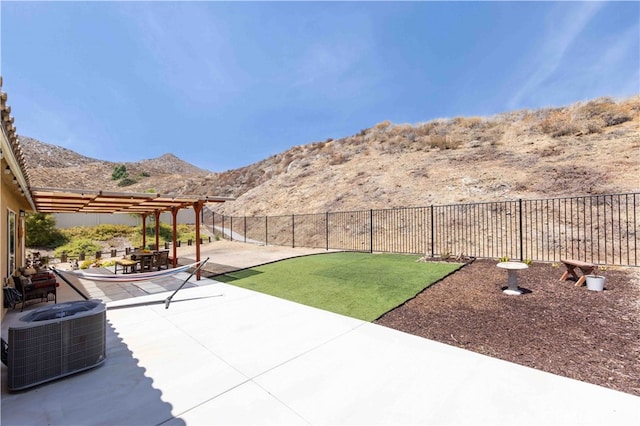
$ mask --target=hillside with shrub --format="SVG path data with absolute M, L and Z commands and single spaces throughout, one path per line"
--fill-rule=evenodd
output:
M 267 215 L 390 208 L 502 200 L 542 198 L 639 191 L 640 184 L 640 95 L 624 100 L 602 98 L 563 107 L 507 112 L 489 117 L 458 117 L 413 124 L 397 124 L 385 121 L 346 137 L 304 144 L 245 167 L 218 173 L 191 169 L 175 156 L 169 154 L 157 159 L 125 164 L 129 179 L 135 177 L 136 182 L 123 188 L 111 177 L 117 164 L 97 160 L 80 162 L 67 160 L 68 165 L 39 162 L 36 148 L 29 159 L 36 186 L 101 189 L 122 191 L 231 196 L 238 200 L 214 206 L 217 212 L 234 215 Z M 206 137 L 202 137 L 203 156 L 211 149 Z M 31 140 L 26 146 L 36 147 L 39 142 Z
M 464 117 L 436 120 L 414 125 L 383 122 L 352 136 L 293 148 L 240 175 L 245 178 L 252 177 L 261 183 L 239 196 L 236 201 L 223 204 L 217 211 L 233 215 L 280 214 L 391 208 L 526 198 L 538 198 L 638 191 L 640 170 L 640 96 L 617 103 L 608 99 L 600 99 L 567 107 L 505 113 L 492 117 Z

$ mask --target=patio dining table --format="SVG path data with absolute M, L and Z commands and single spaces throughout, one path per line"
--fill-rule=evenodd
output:
M 153 262 L 154 252 L 150 251 L 135 251 L 131 253 L 131 258 L 134 260 L 140 260 L 140 271 L 143 272 L 147 271 L 147 272 L 152 270 Z

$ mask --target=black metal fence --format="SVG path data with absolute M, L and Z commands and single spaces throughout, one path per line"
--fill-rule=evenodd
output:
M 229 239 L 262 244 L 360 251 L 423 254 L 434 256 L 453 256 L 462 255 L 480 258 L 497 258 L 506 256 L 512 259 L 543 261 L 558 261 L 562 258 L 571 258 L 606 265 L 638 266 L 638 230 L 640 226 L 638 212 L 640 197 L 638 193 L 531 200 L 524 200 L 392 209 L 293 215 L 250 217 L 231 217 L 209 212 L 205 216 L 205 224 L 211 224 L 215 233 Z

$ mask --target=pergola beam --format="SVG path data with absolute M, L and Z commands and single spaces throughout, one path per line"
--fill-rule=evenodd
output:
M 29 188 L 37 211 L 49 213 L 68 213 L 72 212 L 85 213 L 124 213 L 153 214 L 157 211 L 171 211 L 175 208 L 182 209 L 192 208 L 194 203 L 212 203 L 230 201 L 234 199 L 230 197 L 178 195 L 174 194 L 114 192 L 55 188 L 37 188 Z
M 142 218 L 142 246 L 146 247 L 146 219 L 148 215 L 155 215 L 155 237 L 156 249 L 159 249 L 159 228 L 160 214 L 165 211 L 171 211 L 173 218 L 173 267 L 177 266 L 176 237 L 176 223 L 178 210 L 193 208 L 195 212 L 196 234 L 196 261 L 200 261 L 200 212 L 206 203 L 219 203 L 234 200 L 230 197 L 177 195 L 173 194 L 110 192 L 104 191 L 67 189 L 57 188 L 29 188 L 37 212 L 44 213 L 103 213 L 112 214 L 119 213 L 140 214 Z M 197 271 L 197 280 L 201 278 L 200 270 Z

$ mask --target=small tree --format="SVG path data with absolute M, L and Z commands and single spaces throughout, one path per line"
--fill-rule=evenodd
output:
M 26 230 L 26 245 L 29 247 L 35 247 L 52 248 L 65 243 L 67 241 L 64 235 L 55 227 L 55 219 L 51 214 L 33 213 L 26 216 L 25 220 Z
M 126 170 L 126 166 L 123 164 L 114 167 L 114 169 L 112 173 L 112 180 L 115 180 L 124 179 L 128 177 L 128 173 Z

